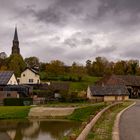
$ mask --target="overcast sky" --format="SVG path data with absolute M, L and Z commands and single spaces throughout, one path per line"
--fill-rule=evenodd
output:
M 70 64 L 74 61 L 84 64 L 87 59 L 93 59 L 98 56 L 102 56 L 112 60 L 127 59 L 140 59 L 140 0 L 0 0 L 0 52 L 4 51 L 10 56 L 11 51 L 13 36 L 15 26 L 17 23 L 20 46 L 21 53 L 23 57 L 37 56 L 42 61 L 48 62 L 52 60 L 58 59 L 63 61 L 67 64 Z

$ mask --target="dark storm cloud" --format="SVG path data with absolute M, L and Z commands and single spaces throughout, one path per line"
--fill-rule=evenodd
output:
M 34 54 L 41 58 L 41 60 L 49 60 L 57 58 L 69 63 L 73 61 L 78 61 L 82 62 L 88 59 L 92 59 L 98 55 L 102 55 L 106 57 L 111 59 L 130 58 L 140 58 L 138 52 L 140 51 L 139 47 L 140 41 L 140 1 L 138 0 L 23 0 L 4 0 L 0 0 L 0 15 L 1 19 L 0 26 L 0 41 L 1 51 L 5 51 L 10 53 L 11 45 L 13 37 L 13 33 L 15 24 L 17 23 L 19 28 L 20 47 L 22 51 L 22 54 L 26 57 L 30 56 Z
M 101 4 L 99 8 L 99 14 L 104 15 L 104 13 L 105 13 L 111 10 L 115 12 L 115 13 L 119 13 L 121 11 L 125 11 L 129 12 L 136 13 L 140 12 L 140 1 L 138 0 L 100 0 Z
M 124 27 L 128 26 L 126 25 L 132 26 L 139 23 L 140 19 L 140 15 L 139 17 L 140 11 L 140 1 L 138 0 L 100 0 L 101 3 L 99 9 L 98 7 L 98 11 L 97 18 L 103 18 L 105 21 L 104 17 L 108 16 L 107 19 L 109 16 L 109 20 L 113 20 Z

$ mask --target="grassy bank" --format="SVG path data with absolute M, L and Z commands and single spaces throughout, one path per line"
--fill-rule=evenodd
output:
M 28 114 L 30 107 L 26 106 L 1 106 L 0 109 L 0 119 L 22 119 L 27 117 L 28 115 Z
M 90 115 L 95 115 L 101 110 L 107 106 L 109 104 L 101 103 L 97 103 L 95 104 L 91 104 L 93 105 L 83 107 L 81 108 L 75 109 L 75 111 L 70 115 L 65 118 L 67 119 L 76 121 L 80 121 L 81 122 L 81 126 L 77 129 L 76 129 L 72 132 L 72 136 L 73 135 L 76 137 L 79 135 L 82 130 L 86 125 L 89 121 L 90 119 Z M 66 136 L 67 137 L 64 137 L 60 140 L 68 140 L 70 139 Z
M 112 131 L 115 119 L 117 114 L 122 110 L 131 104 L 133 103 L 131 102 L 124 102 L 124 103 L 113 107 L 103 114 L 99 120 L 97 122 L 92 130 L 89 134 L 87 140 L 111 140 L 112 138 Z
M 96 112 L 98 112 L 102 109 L 107 106 L 107 104 L 101 103 L 97 103 L 97 104 L 89 106 L 88 106 L 81 108 L 76 109 L 73 113 L 74 114 L 69 115 L 67 118 L 67 119 L 72 120 L 79 121 L 84 122 L 82 121 L 87 121 L 90 115 L 94 115 L 98 113 Z

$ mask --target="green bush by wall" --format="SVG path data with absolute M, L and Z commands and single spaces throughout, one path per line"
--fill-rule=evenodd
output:
M 24 106 L 27 105 L 25 106 L 33 104 L 33 99 L 31 98 L 5 98 L 4 101 L 4 105 L 7 106 Z

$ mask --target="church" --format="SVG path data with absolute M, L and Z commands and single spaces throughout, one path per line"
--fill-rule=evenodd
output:
M 38 71 L 36 71 L 36 70 L 32 68 L 26 67 L 21 73 L 20 77 L 18 79 L 18 83 L 21 84 L 39 84 L 40 82 L 40 77 Z M 11 55 L 20 55 L 20 51 L 19 44 L 18 35 L 17 28 L 16 26 L 13 40 L 12 52 Z

